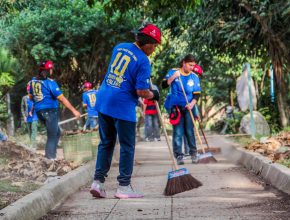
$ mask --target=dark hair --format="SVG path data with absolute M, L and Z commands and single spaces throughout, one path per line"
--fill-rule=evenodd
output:
M 47 79 L 47 78 L 49 75 L 49 71 L 47 70 L 39 70 L 38 75 L 38 79 L 43 80 Z
M 159 43 L 156 40 L 149 36 L 143 33 L 137 33 L 135 36 L 135 40 L 136 40 L 139 46 L 144 46 L 146 44 L 154 44 Z
M 180 63 L 180 67 L 184 66 L 183 65 L 183 62 L 187 63 L 190 62 L 196 62 L 196 61 L 193 55 L 192 54 L 188 54 L 180 61 L 179 65 Z

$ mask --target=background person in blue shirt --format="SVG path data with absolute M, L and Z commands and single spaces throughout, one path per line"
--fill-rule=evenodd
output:
M 33 148 L 35 147 L 37 132 L 38 118 L 33 106 L 33 102 L 29 97 L 30 87 L 30 83 L 28 83 L 26 87 L 27 95 L 23 96 L 21 103 L 21 110 L 24 122 L 25 123 L 27 127 L 30 140 L 30 143 Z
M 120 198 L 140 198 L 144 195 L 135 191 L 131 188 L 131 177 L 133 170 L 135 148 L 136 122 L 136 107 L 138 103 L 138 97 L 156 100 L 160 99 L 158 90 L 150 90 L 150 81 L 151 69 L 150 62 L 148 58 L 154 51 L 157 46 L 161 41 L 161 32 L 154 24 L 146 24 L 137 31 L 135 43 L 121 43 L 114 47 L 109 65 L 104 79 L 98 92 L 97 99 L 97 108 L 99 116 L 99 123 L 100 143 L 98 147 L 98 152 L 94 179 L 90 191 L 93 196 L 99 198 L 106 198 L 106 193 L 104 187 L 105 178 L 110 168 L 117 135 L 119 136 L 120 147 L 119 174 L 117 178 L 119 185 L 115 197 Z
M 197 155 L 197 151 L 194 133 L 194 129 L 192 121 L 190 114 L 188 110 L 193 111 L 194 116 L 197 113 L 194 111 L 194 107 L 198 100 L 201 92 L 201 90 L 199 78 L 196 74 L 192 72 L 194 67 L 196 63 L 193 55 L 189 54 L 184 57 L 180 63 L 180 69 L 172 69 L 166 74 L 167 83 L 170 87 L 171 94 L 169 103 L 166 105 L 171 108 L 179 108 L 181 115 L 180 121 L 175 125 L 173 125 L 173 151 L 179 165 L 184 164 L 182 149 L 182 139 L 185 134 L 188 142 L 189 148 L 189 153 L 192 159 L 192 163 L 198 163 Z M 189 104 L 187 105 L 179 80 L 179 76 L 182 81 Z
M 85 125 L 85 129 L 93 129 L 97 126 L 98 122 L 98 113 L 96 109 L 96 105 L 97 91 L 92 89 L 93 87 L 91 83 L 89 82 L 85 82 L 83 86 L 84 91 L 85 91 L 82 96 L 83 106 L 83 107 L 87 109 L 88 117 Z
M 52 61 L 47 60 L 40 63 L 39 71 L 38 76 L 30 81 L 30 97 L 34 104 L 34 108 L 40 121 L 45 125 L 47 132 L 47 141 L 45 151 L 45 156 L 49 159 L 55 160 L 57 147 L 60 136 L 60 129 L 58 125 L 58 111 L 59 105 L 58 101 L 61 101 L 63 105 L 69 109 L 73 113 L 75 117 L 80 117 L 80 113 L 75 109 L 65 97 L 57 84 L 53 79 L 47 78 L 53 74 L 53 65 Z

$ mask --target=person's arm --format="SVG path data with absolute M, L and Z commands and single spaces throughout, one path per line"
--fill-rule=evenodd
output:
M 67 108 L 75 115 L 75 117 L 79 118 L 81 114 L 76 110 L 66 98 L 63 94 L 60 95 L 56 98 Z
M 33 103 L 31 110 L 28 114 L 31 116 L 33 115 L 34 109 L 34 105 Z
M 82 96 L 82 104 L 83 108 L 87 108 L 87 103 L 85 93 L 83 93 Z
M 196 76 L 197 77 L 193 78 L 194 80 L 194 84 L 196 85 L 193 89 L 192 93 L 193 97 L 190 103 L 186 107 L 191 110 L 195 105 L 198 101 L 200 97 L 201 91 L 199 78 Z
M 172 76 L 168 78 L 167 83 L 168 85 L 172 85 L 171 84 L 176 78 L 180 77 L 180 72 L 179 71 L 175 71 L 175 72 Z
M 157 91 L 155 90 L 151 90 L 148 89 L 144 90 L 137 90 L 137 95 L 142 98 L 149 99 L 153 99 L 156 94 L 155 95 L 153 91 Z M 157 92 L 158 94 L 158 91 Z
M 197 100 L 194 98 L 195 99 L 191 99 L 193 100 L 187 105 L 186 106 L 187 109 L 192 110 L 195 105 L 196 104 L 198 100 Z

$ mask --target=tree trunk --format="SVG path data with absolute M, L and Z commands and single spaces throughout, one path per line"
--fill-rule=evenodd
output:
M 10 94 L 9 92 L 6 94 L 7 104 L 8 117 L 7 130 L 8 136 L 14 136 L 14 129 L 15 131 L 14 123 L 14 119 L 13 115 L 11 111 L 11 101 Z
M 283 97 L 283 94 L 287 94 L 282 91 L 282 88 L 279 89 L 278 88 L 276 92 L 277 96 L 277 103 L 280 116 L 280 122 L 283 128 L 287 127 L 289 124 L 289 117 L 290 119 L 289 111 L 287 109 L 287 103 L 285 95 Z

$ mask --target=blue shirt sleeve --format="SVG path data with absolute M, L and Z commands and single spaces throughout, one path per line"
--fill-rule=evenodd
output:
M 62 94 L 62 92 L 59 87 L 57 83 L 55 81 L 51 80 L 49 81 L 50 83 L 50 88 L 51 92 L 55 98 L 56 98 Z
M 172 69 L 170 70 L 169 70 L 165 77 L 166 80 L 168 80 L 175 72 L 176 71 L 178 70 Z
M 139 66 L 139 71 L 138 69 L 136 80 L 136 84 L 135 89 L 138 90 L 145 90 L 150 88 L 150 82 L 151 68 L 150 63 L 148 58 L 146 56 L 146 59 L 143 59 Z
M 87 106 L 87 97 L 85 92 L 84 94 L 83 92 L 82 97 L 83 104 L 86 104 Z

